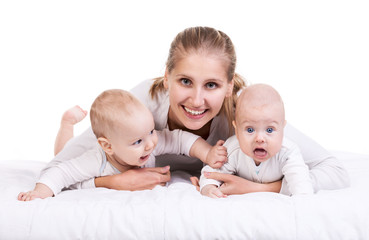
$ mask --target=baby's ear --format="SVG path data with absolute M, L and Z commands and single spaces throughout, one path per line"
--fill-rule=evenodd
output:
M 236 123 L 233 119 L 232 124 L 235 130 L 236 128 Z
M 101 137 L 97 139 L 99 144 L 102 148 L 108 155 L 112 155 L 113 153 L 113 151 L 112 146 L 110 142 L 107 138 Z
M 232 124 L 236 131 L 236 123 L 234 119 L 232 122 Z

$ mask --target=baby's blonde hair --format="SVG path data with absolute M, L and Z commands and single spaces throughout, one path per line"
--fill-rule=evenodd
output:
M 132 110 L 143 105 L 132 94 L 124 90 L 118 89 L 111 89 L 103 92 L 96 98 L 91 107 L 90 114 L 90 118 L 92 129 L 97 138 L 102 137 L 107 137 L 112 131 L 116 131 L 119 124 L 123 122 L 125 116 L 129 116 L 132 114 Z
M 232 95 L 224 100 L 220 113 L 225 115 L 228 121 L 230 133 L 231 135 L 232 124 L 231 124 L 234 118 L 235 105 L 237 97 L 237 92 L 246 86 L 245 81 L 241 76 L 235 73 L 236 61 L 236 55 L 233 43 L 229 37 L 224 33 L 213 28 L 207 27 L 192 27 L 184 30 L 177 35 L 171 44 L 168 57 L 166 64 L 166 70 L 170 73 L 175 67 L 177 62 L 181 59 L 185 57 L 187 53 L 198 52 L 214 53 L 225 59 L 228 65 L 227 72 L 227 77 L 229 82 L 234 81 L 234 85 Z M 164 77 L 155 78 L 150 90 L 150 94 L 152 98 L 155 98 L 158 93 L 165 91 L 164 84 Z

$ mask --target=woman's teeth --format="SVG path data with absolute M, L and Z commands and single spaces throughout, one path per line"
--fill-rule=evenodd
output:
M 198 115 L 202 114 L 207 110 L 199 111 L 191 110 L 191 109 L 184 107 L 185 111 L 193 115 Z

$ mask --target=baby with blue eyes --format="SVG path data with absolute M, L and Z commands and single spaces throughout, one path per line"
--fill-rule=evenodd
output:
M 314 192 L 309 174 L 309 170 L 303 159 L 298 146 L 290 140 L 284 137 L 284 128 L 286 124 L 284 105 L 279 93 L 269 85 L 261 84 L 255 84 L 244 89 L 237 100 L 235 116 L 233 123 L 235 130 L 235 136 L 230 137 L 223 145 L 227 148 L 228 158 L 228 162 L 224 164 L 221 168 L 215 169 L 210 166 L 205 166 L 202 170 L 200 180 L 200 191 L 203 195 L 214 198 L 227 197 L 222 192 L 221 182 L 206 177 L 208 172 L 218 172 L 230 174 L 234 174 L 238 176 L 254 182 L 265 183 L 274 182 L 283 179 L 281 193 L 288 195 L 305 194 L 311 194 Z
M 27 192 L 21 192 L 18 196 L 19 201 L 29 201 L 38 198 L 45 198 L 55 196 L 65 188 L 95 188 L 94 178 L 98 177 L 119 174 L 135 168 L 148 167 L 155 167 L 155 156 L 166 154 L 182 154 L 199 159 L 205 163 L 217 168 L 221 167 L 227 160 L 227 152 L 221 140 L 214 146 L 209 145 L 204 139 L 187 131 L 164 129 L 160 131 L 156 131 L 153 117 L 148 108 L 129 92 L 118 89 L 111 89 L 103 92 L 97 97 L 91 107 L 90 116 L 92 130 L 97 140 L 94 148 L 87 151 L 79 157 L 53 165 L 49 165 L 43 169 L 34 189 Z M 63 129 L 67 131 L 60 131 L 63 135 L 70 136 L 67 129 Z M 165 168 L 169 175 L 169 165 Z M 82 119 L 86 114 L 80 117 Z

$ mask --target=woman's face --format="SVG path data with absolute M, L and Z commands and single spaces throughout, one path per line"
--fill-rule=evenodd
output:
M 218 56 L 209 54 L 191 53 L 176 63 L 175 68 L 170 72 L 166 72 L 165 76 L 164 85 L 169 92 L 170 107 L 169 112 L 169 121 L 180 127 L 184 127 L 191 130 L 198 130 L 215 117 L 219 112 L 222 106 L 224 99 L 232 95 L 233 85 L 233 80 L 228 83 L 226 71 L 227 66 L 224 60 Z

